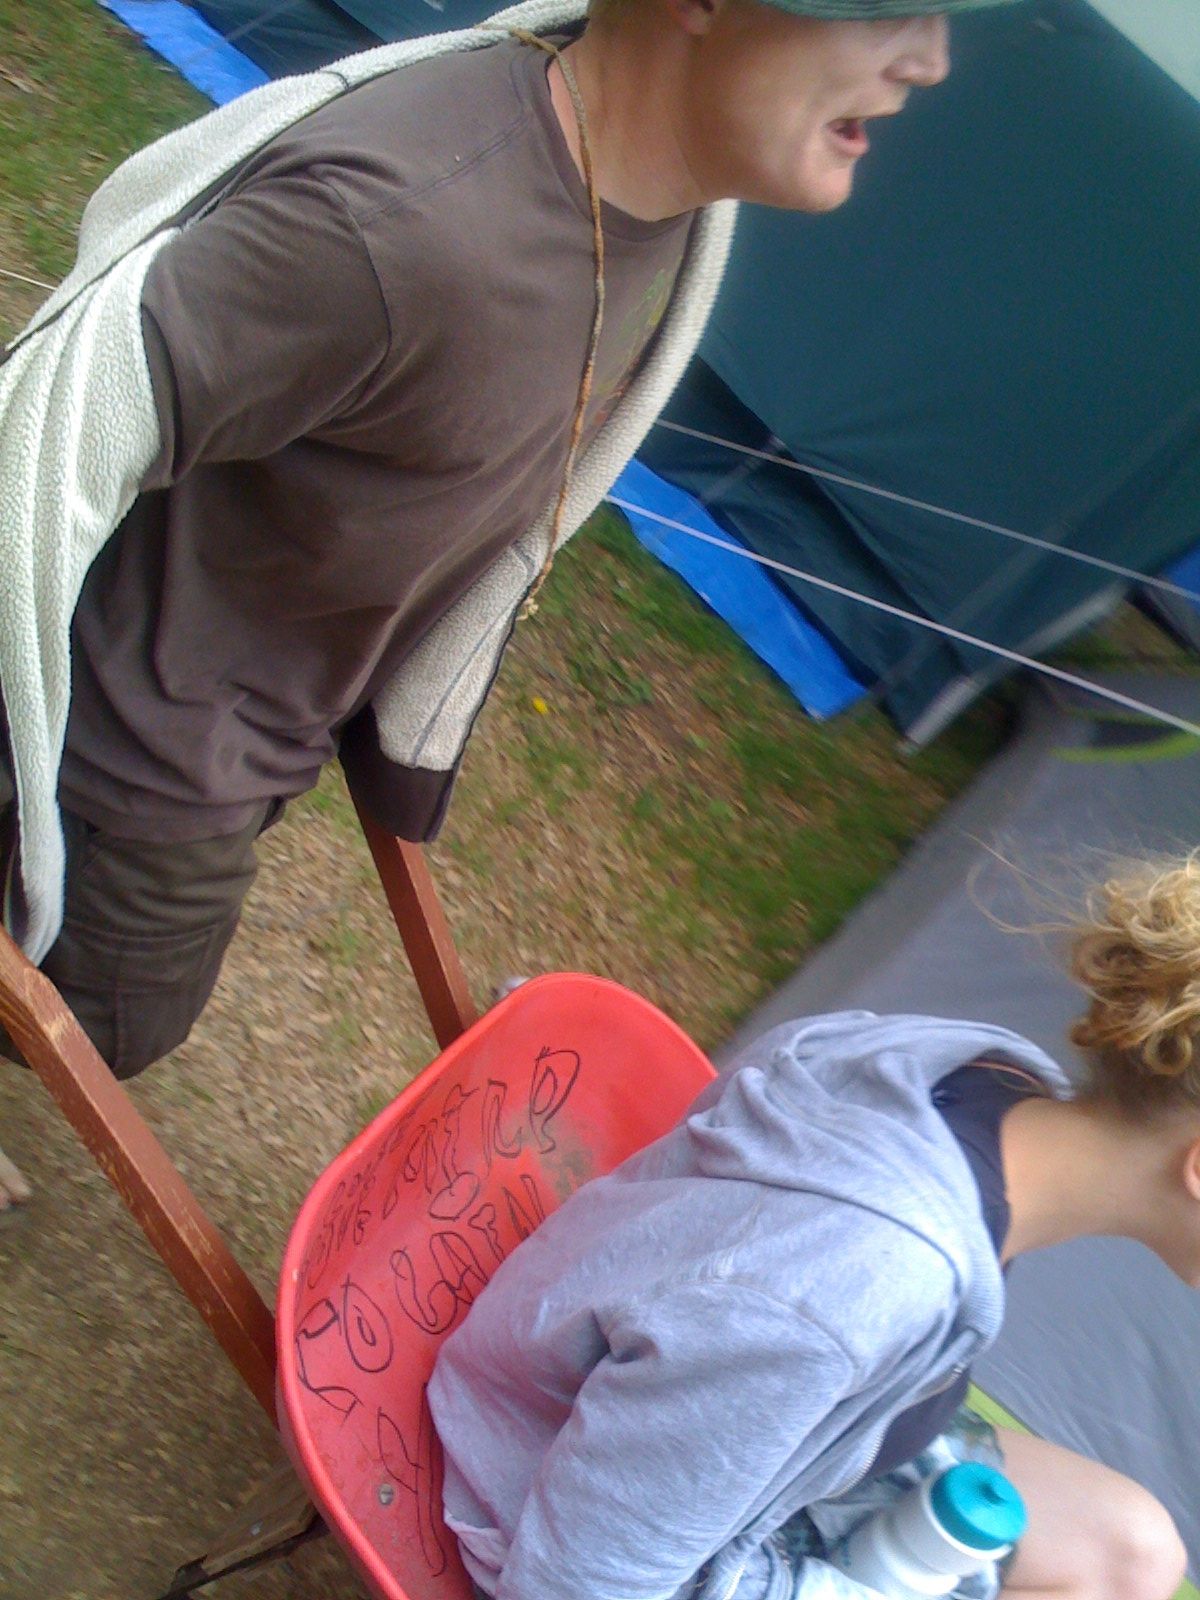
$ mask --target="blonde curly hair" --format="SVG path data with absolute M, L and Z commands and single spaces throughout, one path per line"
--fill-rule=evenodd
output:
M 1073 1027 L 1070 1038 L 1089 1054 L 1091 1069 L 1090 1095 L 1140 1116 L 1158 1109 L 1200 1109 L 1200 849 L 1180 858 L 1152 860 L 1119 867 L 1088 896 L 1084 915 L 1073 922 L 1070 950 L 1070 971 L 1091 997 L 1087 1013 Z

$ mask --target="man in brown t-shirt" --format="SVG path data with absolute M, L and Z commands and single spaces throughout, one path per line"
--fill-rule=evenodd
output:
M 559 58 L 500 33 L 494 47 L 440 56 L 366 83 L 304 118 L 249 160 L 217 204 L 157 254 L 146 279 L 141 314 L 163 446 L 131 511 L 90 570 L 74 620 L 71 712 L 59 786 L 68 856 L 64 929 L 44 964 L 115 1071 L 131 1075 L 181 1042 L 211 989 L 254 869 L 254 837 L 339 751 L 353 779 L 373 696 L 439 619 L 534 520 L 561 484 L 595 303 L 594 233 L 577 119 Z M 584 32 L 557 41 L 579 84 L 602 211 L 605 309 L 583 437 L 595 432 L 634 372 L 670 299 L 697 207 L 727 196 L 820 211 L 841 203 L 866 142 L 864 119 L 898 110 L 910 89 L 946 73 L 944 11 L 965 0 L 910 0 L 905 17 L 878 20 L 894 0 L 599 0 Z M 444 775 L 415 776 L 374 808 L 394 831 L 420 839 L 436 830 L 449 792 Z

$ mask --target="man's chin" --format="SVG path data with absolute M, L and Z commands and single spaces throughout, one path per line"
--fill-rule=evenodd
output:
M 762 174 L 760 183 L 755 186 L 757 192 L 741 197 L 754 203 L 775 208 L 814 214 L 820 214 L 838 209 L 851 195 L 855 171 L 853 164 L 840 164 L 831 170 L 786 171 L 775 174 Z
M 836 195 L 824 197 L 821 201 L 804 205 L 798 208 L 813 214 L 822 214 L 834 211 L 844 205 L 850 197 L 852 192 L 852 186 L 847 184 L 843 190 Z
M 848 180 L 840 185 L 807 185 L 800 189 L 782 186 L 770 193 L 755 197 L 755 203 L 777 208 L 816 215 L 834 211 L 842 206 L 850 197 L 853 184 Z

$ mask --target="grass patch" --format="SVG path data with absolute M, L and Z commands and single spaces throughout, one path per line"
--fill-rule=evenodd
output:
M 324 768 L 317 785 L 293 803 L 302 814 L 321 818 L 342 832 L 358 837 L 360 830 L 356 810 L 348 794 L 339 770 L 335 765 Z
M 559 814 L 571 798 L 584 792 L 590 787 L 591 775 L 588 757 L 573 743 L 569 733 L 548 732 L 534 723 L 525 730 L 524 756 L 531 779 L 548 811 L 553 815 Z
M 27 262 L 53 280 L 63 276 L 71 263 L 75 230 L 84 199 L 128 152 L 209 108 L 207 101 L 140 45 L 135 36 L 87 0 L 0 0 L 0 145 L 3 167 L 0 208 L 6 232 L 16 238 Z
M 829 935 L 995 747 L 1008 727 L 1007 701 L 1001 694 L 979 704 L 930 750 L 906 756 L 884 715 L 869 706 L 822 726 L 805 717 L 784 688 L 680 581 L 644 552 L 618 514 L 603 508 L 557 561 L 537 614 L 517 632 L 485 722 L 492 744 L 508 735 L 503 773 L 477 771 L 474 750 L 468 761 L 446 840 L 454 860 L 468 870 L 479 870 L 481 835 L 488 839 L 488 863 L 503 862 L 509 895 L 521 844 L 544 828 L 567 830 L 577 864 L 574 880 L 564 865 L 548 862 L 544 850 L 532 869 L 544 879 L 556 866 L 564 881 L 554 892 L 555 925 L 588 918 L 589 898 L 574 906 L 581 877 L 589 891 L 591 917 L 619 921 L 623 936 L 639 953 L 636 984 L 662 1000 L 707 1043 Z
M 1200 672 L 1200 655 L 1184 648 L 1132 605 L 1124 605 L 1104 624 L 1068 642 L 1048 659 L 1066 668 L 1086 674 L 1118 670 L 1168 670 L 1174 673 L 1193 676 Z

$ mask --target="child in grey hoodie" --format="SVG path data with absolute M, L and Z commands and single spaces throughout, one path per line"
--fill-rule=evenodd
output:
M 1110 884 L 1113 913 L 1079 932 L 1076 959 L 1095 999 L 1075 1038 L 1096 1047 L 1096 1080 L 1075 1100 L 1060 1068 L 1033 1044 L 1003 1029 L 926 1017 L 843 1013 L 786 1025 L 765 1036 L 702 1095 L 679 1126 L 609 1174 L 584 1186 L 505 1261 L 442 1352 L 428 1394 L 446 1458 L 444 1510 L 474 1582 L 499 1600 L 798 1600 L 853 1592 L 823 1564 L 823 1535 L 841 1533 L 847 1509 L 869 1505 L 862 1488 L 884 1481 L 956 1421 L 970 1363 L 996 1336 L 1003 1316 L 1003 1264 L 1019 1252 L 1087 1232 L 1121 1232 L 1147 1243 L 1183 1278 L 1200 1285 L 1200 861 L 1192 859 L 1160 874 Z M 1168 1600 L 1183 1573 L 1183 1549 L 1167 1514 L 1139 1485 L 1042 1441 L 1005 1433 L 1004 1460 L 1032 1515 L 1002 1592 L 1102 1600 Z M 1146 948 L 1146 926 L 1176 928 L 1174 951 Z

